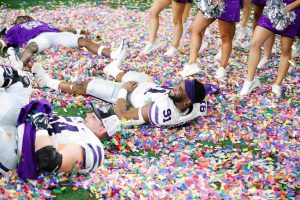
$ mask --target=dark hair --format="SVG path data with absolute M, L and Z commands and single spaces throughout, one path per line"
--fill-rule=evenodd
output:
M 35 19 L 30 16 L 18 16 L 15 21 L 14 23 L 15 25 L 18 24 L 25 22 L 33 21 Z

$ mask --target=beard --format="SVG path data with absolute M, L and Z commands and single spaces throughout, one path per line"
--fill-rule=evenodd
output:
M 173 100 L 173 102 L 177 103 L 181 102 L 183 98 L 181 97 L 171 96 L 170 94 L 171 92 L 168 93 L 169 98 Z

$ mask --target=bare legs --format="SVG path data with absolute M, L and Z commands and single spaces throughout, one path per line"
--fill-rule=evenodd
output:
M 150 35 L 148 43 L 142 53 L 147 54 L 159 47 L 160 46 L 153 43 L 156 41 L 158 28 L 159 28 L 159 15 L 162 10 L 166 8 L 171 4 L 172 4 L 172 13 L 174 28 L 173 37 L 170 49 L 164 54 L 167 56 L 172 56 L 176 54 L 177 53 L 177 49 L 179 45 L 180 40 L 183 33 L 183 25 L 187 20 L 191 6 L 191 4 L 189 3 L 180 3 L 175 1 L 169 0 L 155 0 L 152 5 L 149 12 L 150 17 L 149 24 Z
M 220 67 L 226 68 L 228 62 L 232 49 L 232 41 L 234 36 L 235 30 L 235 23 L 227 22 L 220 20 L 218 20 L 220 31 L 222 42 L 221 53 L 222 51 L 222 57 Z
M 182 17 L 182 22 L 183 24 L 186 23 L 189 16 L 190 8 L 191 10 L 192 4 L 191 3 L 187 3 L 186 2 L 185 7 Z
M 292 51 L 291 47 L 293 43 L 294 40 L 295 39 L 283 36 L 281 38 L 281 52 L 280 61 L 279 65 L 278 74 L 275 84 L 281 86 L 281 84 L 288 70 L 290 65 L 288 61 L 291 59 L 291 51 Z
M 274 35 L 275 34 L 266 29 L 259 26 L 257 26 L 253 34 L 253 36 L 250 49 L 248 60 L 248 70 L 247 79 L 248 81 L 252 81 L 254 77 L 256 70 L 256 68 L 260 60 L 261 56 L 261 47 L 266 40 L 272 35 Z
M 155 43 L 157 33 L 159 26 L 159 15 L 162 10 L 166 8 L 171 4 L 172 0 L 155 0 L 152 5 L 149 12 L 150 16 L 150 22 L 149 20 L 150 26 L 150 37 L 149 42 L 153 43 L 154 41 Z
M 246 28 L 247 26 L 247 22 L 248 24 L 249 17 L 251 13 L 251 0 L 246 0 L 242 1 L 244 2 L 243 12 L 241 24 L 241 27 Z
M 214 19 L 205 19 L 201 12 L 197 12 L 197 14 L 191 26 L 191 33 L 190 52 L 189 60 L 188 64 L 192 64 L 196 63 L 197 58 L 199 50 L 201 46 L 204 33 L 206 29 L 214 20 Z
M 183 13 L 185 9 L 185 3 L 180 3 L 173 1 L 172 4 L 172 12 L 174 27 L 174 34 L 172 44 L 173 47 L 178 48 L 181 36 L 182 36 L 183 30 L 183 26 L 182 19 Z
M 264 43 L 264 55 L 266 59 L 269 59 L 271 54 L 273 45 L 275 40 L 275 34 L 272 34 Z M 260 18 L 262 14 L 264 6 L 262 5 L 258 5 L 254 4 L 254 8 L 253 25 L 253 33 L 257 25 L 258 21 Z

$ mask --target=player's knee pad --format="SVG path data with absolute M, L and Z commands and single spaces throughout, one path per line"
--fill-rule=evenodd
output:
M 130 71 L 126 73 L 125 73 L 123 77 L 122 78 L 122 82 L 135 81 L 139 82 L 137 83 L 147 82 L 151 81 L 151 77 L 149 76 L 143 72 Z
M 0 87 L 8 87 L 16 83 L 17 82 L 21 82 L 25 88 L 29 87 L 31 83 L 30 79 L 25 74 L 24 76 L 20 75 L 19 74 L 17 70 L 11 67 L 3 65 L 0 65 L 0 83 L 1 83 Z
M 56 151 L 56 149 L 52 146 L 46 146 L 35 152 L 37 153 L 35 153 L 37 161 L 38 169 L 43 172 L 52 172 L 59 171 L 57 170 L 61 167 L 62 161 L 62 155 Z

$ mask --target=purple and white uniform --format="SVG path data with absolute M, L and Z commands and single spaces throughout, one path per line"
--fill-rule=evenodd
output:
M 140 84 L 132 93 L 129 97 L 129 101 L 134 108 L 140 107 L 144 105 L 149 102 L 152 102 L 148 114 L 150 123 L 158 127 L 174 127 L 179 126 L 188 122 L 200 116 L 204 116 L 207 111 L 207 102 L 200 103 L 196 103 L 189 109 L 184 112 L 182 112 L 177 108 L 172 99 L 168 96 L 171 88 L 163 87 L 150 82 L 146 82 Z
M 54 115 L 50 119 L 50 124 L 53 129 L 48 129 L 48 134 L 52 141 L 53 145 L 56 149 L 58 145 L 63 144 L 76 144 L 80 145 L 84 150 L 85 156 L 84 164 L 85 168 L 78 171 L 80 173 L 87 173 L 99 167 L 103 163 L 104 157 L 104 149 L 102 144 L 95 134 L 82 123 L 83 119 L 79 117 L 62 117 Z M 23 141 L 24 123 L 18 127 L 18 141 Z M 18 155 L 20 156 L 22 148 L 22 143 L 18 143 Z
M 38 52 L 44 51 L 46 49 L 53 47 L 57 47 L 61 46 L 74 48 L 78 46 L 78 39 L 84 36 L 80 35 L 77 35 L 70 32 L 60 32 L 59 28 L 53 27 L 42 21 L 35 20 L 33 21 L 25 22 L 14 26 L 8 30 L 5 40 L 12 45 L 16 45 L 21 47 L 28 44 L 35 42 L 38 47 Z
M 170 99 L 168 95 L 170 88 L 160 86 L 152 82 L 142 82 L 150 77 L 145 76 L 142 78 L 139 77 L 144 75 L 140 73 L 131 74 L 131 78 L 125 80 L 121 79 L 124 82 L 132 80 L 139 82 L 139 84 L 134 90 L 134 91 L 127 96 L 127 101 L 135 108 L 140 108 L 148 103 L 152 102 L 152 104 L 148 114 L 149 114 L 150 123 L 158 127 L 172 127 L 181 125 L 190 121 L 200 116 L 204 116 L 207 111 L 207 102 L 193 104 L 192 108 L 185 112 L 181 112 L 175 105 L 172 99 Z M 119 83 L 106 80 L 96 79 L 90 81 L 87 88 L 87 94 L 108 102 L 112 103 L 116 103 L 119 91 L 124 83 Z M 139 74 L 141 76 L 134 76 Z

